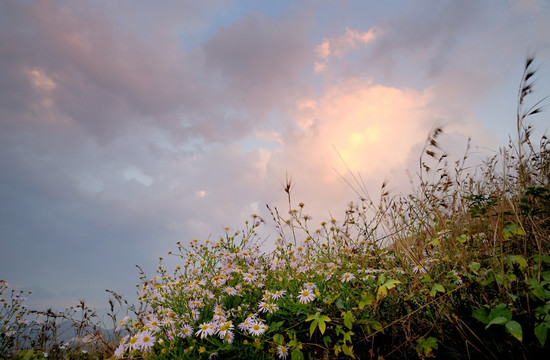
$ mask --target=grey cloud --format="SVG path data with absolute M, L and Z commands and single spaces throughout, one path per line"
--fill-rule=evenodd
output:
M 221 79 L 226 80 L 225 89 L 231 102 L 236 108 L 253 109 L 269 109 L 282 99 L 291 99 L 304 88 L 297 79 L 301 71 L 311 63 L 313 52 L 307 38 L 307 25 L 309 21 L 305 15 L 288 15 L 282 19 L 274 19 L 262 14 L 247 15 L 225 28 L 220 28 L 218 32 L 205 44 L 204 49 L 207 66 L 213 71 L 219 72 Z

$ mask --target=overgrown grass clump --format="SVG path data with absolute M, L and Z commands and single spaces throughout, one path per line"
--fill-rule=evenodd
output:
M 254 214 L 241 232 L 228 230 L 220 239 L 177 244 L 181 265 L 168 271 L 161 262 L 156 277 L 140 277 L 140 310 L 135 308 L 117 325 L 118 344 L 103 341 L 116 358 L 177 359 L 325 359 L 352 358 L 356 359 L 423 358 L 433 357 L 466 359 L 543 358 L 550 353 L 547 337 L 550 324 L 550 147 L 545 136 L 535 145 L 531 138 L 532 128 L 526 124 L 528 118 L 540 112 L 541 101 L 530 107 L 525 104 L 534 80 L 533 59 L 527 59 L 518 94 L 517 137 L 493 157 L 475 167 L 465 167 L 469 152 L 459 161 L 449 165 L 438 141 L 442 129 L 436 128 L 430 133 L 420 158 L 415 190 L 412 194 L 391 196 L 382 185 L 381 198 L 374 201 L 359 180 L 355 183 L 359 199 L 349 205 L 342 219 L 313 224 L 303 203 L 292 205 L 290 181 L 285 186 L 290 208 L 282 215 L 276 207 L 270 210 L 279 235 L 273 251 L 262 251 L 259 230 L 265 220 Z M 2 342 L 15 336 L 2 332 Z M 122 300 L 113 294 L 120 305 Z

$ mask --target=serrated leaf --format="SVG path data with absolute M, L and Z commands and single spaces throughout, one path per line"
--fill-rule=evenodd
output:
M 489 320 L 488 316 L 489 314 L 488 310 L 485 308 L 481 308 L 474 311 L 473 310 L 472 316 L 481 322 L 485 324 L 488 324 Z
M 490 320 L 490 321 L 486 327 L 486 329 L 490 326 L 494 324 L 501 325 L 507 323 L 508 321 L 505 317 L 501 316 L 499 316 Z
M 543 286 L 537 284 L 537 285 L 532 287 L 531 292 L 533 295 L 541 300 L 546 300 L 546 292 Z
M 522 336 L 522 329 L 521 325 L 517 322 L 513 320 L 512 320 L 505 323 L 505 327 L 507 332 L 509 333 L 521 342 L 523 337 Z
M 477 262 L 473 262 L 469 264 L 469 267 L 471 271 L 477 274 L 481 266 L 481 264 Z
M 499 304 L 492 310 L 491 311 L 489 315 L 489 319 L 493 319 L 497 317 L 503 317 L 508 321 L 512 320 L 512 315 L 511 311 L 506 308 L 506 304 Z
M 535 334 L 541 345 L 542 346 L 544 346 L 546 341 L 548 329 L 548 326 L 545 324 L 547 323 L 542 323 L 536 326 L 535 326 L 534 330 Z

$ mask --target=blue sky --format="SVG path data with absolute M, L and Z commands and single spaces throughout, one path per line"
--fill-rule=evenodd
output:
M 81 1 L 2 1 L 0 11 L 0 276 L 16 288 L 34 290 L 29 300 L 31 306 L 63 308 L 84 299 L 98 307 L 106 306 L 104 289 L 111 289 L 133 298 L 138 277 L 137 264 L 152 276 L 159 257 L 194 238 L 213 239 L 222 234 L 226 226 L 239 230 L 250 215 L 256 212 L 266 219 L 265 234 L 268 247 L 273 229 L 265 205 L 286 206 L 281 185 L 288 173 L 295 184 L 293 200 L 303 203 L 318 223 L 332 215 L 337 217 L 356 195 L 338 173 L 350 177 L 340 155 L 354 173 L 360 173 L 374 195 L 386 177 L 394 192 L 409 190 L 407 171 L 415 173 L 419 152 L 430 129 L 439 124 L 445 129 L 444 149 L 461 157 L 468 136 L 472 136 L 474 158 L 480 161 L 504 144 L 514 131 L 517 88 L 526 56 L 536 54 L 539 71 L 535 97 L 550 94 L 550 2 L 531 0 L 502 1 L 228 1 Z M 546 112 L 531 121 L 541 133 L 549 127 Z M 175 266 L 176 259 L 165 260 Z

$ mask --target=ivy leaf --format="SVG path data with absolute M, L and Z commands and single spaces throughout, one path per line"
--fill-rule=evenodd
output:
M 362 298 L 359 304 L 359 308 L 362 310 L 366 305 L 369 305 L 373 303 L 375 299 L 374 295 L 370 293 L 363 293 Z
M 395 287 L 396 285 L 401 283 L 401 281 L 392 279 L 388 279 L 385 283 L 387 289 L 391 289 Z
M 521 325 L 517 322 L 513 320 L 512 320 L 505 323 L 505 327 L 508 333 L 509 333 L 521 342 L 522 340 L 522 330 Z

